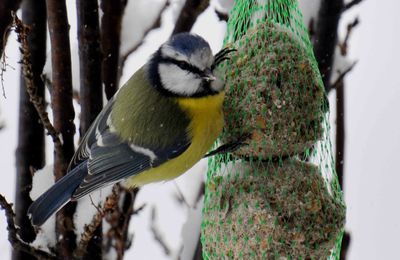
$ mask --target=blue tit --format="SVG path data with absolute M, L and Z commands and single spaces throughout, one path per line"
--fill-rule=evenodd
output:
M 184 173 L 203 157 L 215 141 L 223 127 L 222 105 L 224 97 L 224 82 L 214 74 L 215 67 L 225 59 L 231 49 L 223 49 L 213 57 L 209 44 L 199 36 L 183 32 L 174 36 L 161 46 L 150 58 L 147 63 L 135 73 L 106 105 L 88 130 L 71 161 L 67 174 L 31 204 L 28 212 L 34 225 L 41 225 L 53 214 L 69 201 L 75 201 L 97 189 L 123 181 L 129 187 L 138 187 L 148 183 L 172 179 Z

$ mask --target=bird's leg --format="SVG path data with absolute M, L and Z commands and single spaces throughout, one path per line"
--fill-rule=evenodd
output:
M 243 146 L 247 145 L 249 144 L 245 142 L 250 136 L 250 134 L 243 134 L 243 135 L 239 137 L 236 141 L 225 144 L 220 146 L 214 150 L 206 154 L 203 158 L 205 158 L 219 154 L 223 154 L 236 151 L 237 150 Z

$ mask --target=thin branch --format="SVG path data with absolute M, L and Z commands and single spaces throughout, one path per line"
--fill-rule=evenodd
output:
M 104 84 L 106 96 L 108 100 L 114 95 L 118 88 L 118 70 L 120 46 L 121 26 L 122 18 L 127 0 L 101 0 L 101 7 L 103 14 L 101 21 L 101 44 L 103 53 L 102 70 L 102 80 Z
M 335 81 L 331 86 L 330 88 L 333 89 L 335 89 L 340 82 L 342 82 L 345 76 L 354 68 L 358 61 L 353 62 L 348 68 L 347 68 L 343 71 L 338 71 L 339 75 Z
M 17 34 L 18 38 L 17 40 L 21 43 L 20 51 L 22 55 L 22 69 L 26 86 L 26 90 L 29 95 L 30 99 L 36 110 L 44 127 L 47 131 L 47 134 L 50 135 L 53 141 L 55 148 L 58 152 L 61 152 L 62 146 L 58 133 L 55 128 L 50 121 L 43 98 L 37 95 L 38 91 L 37 92 L 31 61 L 31 56 L 27 37 L 29 32 L 29 27 L 23 24 L 21 20 L 13 12 L 13 25 L 14 29 Z
M 348 42 L 352 32 L 355 27 L 359 24 L 359 20 L 358 17 L 356 17 L 353 22 L 349 23 L 347 26 L 347 30 L 345 38 L 342 43 L 340 43 L 338 44 L 340 49 L 341 54 L 344 56 L 348 55 L 347 54 L 348 48 Z
M 39 259 L 43 259 L 56 260 L 56 257 L 44 251 L 35 248 L 26 243 L 19 239 L 17 234 L 19 229 L 15 225 L 14 218 L 15 214 L 12 208 L 12 204 L 8 203 L 4 196 L 0 195 L 0 207 L 4 210 L 7 221 L 8 239 L 14 249 L 17 250 L 23 251 L 29 254 L 34 256 Z
M 216 9 L 214 10 L 217 16 L 220 21 L 225 21 L 227 22 L 229 18 L 229 14 L 218 10 Z
M 183 32 L 189 32 L 196 21 L 198 17 L 209 5 L 209 0 L 186 0 L 186 1 L 176 22 L 175 27 L 172 33 L 172 35 Z
M 144 42 L 144 40 L 149 33 L 155 29 L 159 28 L 161 25 L 161 17 L 164 12 L 169 5 L 169 0 L 165 2 L 164 6 L 160 9 L 159 13 L 151 26 L 145 30 L 141 39 L 138 43 L 130 48 L 125 54 L 120 57 L 120 62 L 118 67 L 119 69 L 119 76 L 121 76 L 124 65 L 128 57 L 140 47 Z
M 159 244 L 162 248 L 164 252 L 167 256 L 170 256 L 172 251 L 166 243 L 159 230 L 156 225 L 156 208 L 154 207 L 152 207 L 151 212 L 151 224 L 150 228 L 154 238 Z
M 353 0 L 348 3 L 344 5 L 342 12 L 344 12 L 350 9 L 356 5 L 357 5 L 363 1 L 364 0 Z
M 12 23 L 12 12 L 16 12 L 20 6 L 21 0 L 1 0 L 0 3 L 0 58 L 3 54 L 3 52 L 5 48 L 9 32 L 10 32 L 10 27 Z

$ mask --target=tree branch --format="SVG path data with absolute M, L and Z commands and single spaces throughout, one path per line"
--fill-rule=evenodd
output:
M 333 60 L 335 47 L 337 42 L 337 31 L 339 22 L 342 12 L 344 4 L 342 0 L 322 0 L 320 9 L 318 13 L 317 23 L 315 32 L 314 45 L 314 51 L 316 59 L 318 63 L 319 68 L 325 88 L 326 92 L 330 92 L 330 83 L 331 71 Z
M 154 21 L 152 25 L 147 29 L 145 31 L 142 38 L 141 38 L 140 42 L 135 45 L 127 51 L 124 55 L 120 57 L 119 70 L 119 75 L 122 75 L 122 71 L 124 67 L 126 61 L 129 56 L 130 55 L 138 49 L 144 42 L 144 40 L 149 33 L 153 30 L 159 28 L 161 25 L 161 17 L 166 8 L 169 6 L 169 1 L 166 1 L 164 6 L 161 8 L 159 13 L 157 17 Z
M 69 25 L 67 15 L 66 4 L 64 0 L 46 0 L 47 11 L 48 15 L 48 26 L 50 35 L 52 66 L 52 89 L 51 100 L 53 112 L 54 124 L 56 131 L 60 133 L 62 138 L 62 152 L 55 150 L 54 169 L 54 173 L 57 180 L 64 176 L 67 170 L 68 164 L 74 153 L 74 146 L 73 139 L 75 131 L 75 127 L 73 121 L 75 116 L 72 101 L 72 86 L 71 63 L 69 35 Z M 72 259 L 72 253 L 76 246 L 76 236 L 74 232 L 73 216 L 76 207 L 76 203 L 69 203 L 60 210 L 56 216 L 56 237 L 59 239 L 57 249 L 60 258 L 68 259 Z
M 81 108 L 80 119 L 80 137 L 83 137 L 86 132 L 101 110 L 103 106 L 102 83 L 101 76 L 101 70 L 102 56 L 100 42 L 99 17 L 98 12 L 98 4 L 97 0 L 76 0 L 78 27 L 78 39 L 80 67 L 80 104 Z M 93 235 L 90 240 L 85 254 L 82 259 L 97 259 L 102 258 L 102 233 L 101 216 L 96 222 L 96 228 Z
M 345 38 L 343 42 L 338 44 L 342 55 L 345 56 L 347 55 L 348 47 L 348 41 L 354 28 L 359 24 L 359 20 L 358 17 L 356 17 L 353 22 L 349 23 L 347 26 L 347 30 Z
M 100 74 L 101 76 L 101 62 L 102 58 L 100 42 L 99 20 L 98 11 L 98 5 L 97 0 L 77 0 L 78 35 L 79 56 L 80 64 L 80 102 L 81 106 L 80 121 L 80 134 L 82 137 L 103 107 L 102 97 L 102 84 Z
M 196 21 L 198 17 L 209 5 L 209 0 L 186 0 L 185 4 L 182 9 L 180 14 L 175 25 L 175 27 L 172 33 L 172 35 L 183 32 L 189 32 Z
M 364 0 L 353 0 L 348 3 L 344 5 L 342 12 L 344 12 L 350 9 L 356 5 L 357 5 L 363 1 Z
M 107 234 L 105 238 L 107 240 L 105 244 L 107 252 L 112 246 L 116 250 L 117 256 L 117 260 L 122 260 L 125 252 L 131 245 L 131 241 L 128 236 L 128 230 L 131 216 L 137 212 L 133 210 L 134 203 L 138 189 L 130 190 L 124 188 L 119 185 L 115 185 L 115 191 L 116 196 L 110 198 L 112 199 L 107 199 L 105 206 L 105 213 L 106 211 L 105 220 L 109 223 L 110 229 L 105 233 Z M 122 205 L 120 207 L 117 203 L 122 201 Z
M 39 107 L 45 107 L 44 94 L 44 85 L 40 77 L 46 60 L 46 8 L 44 0 L 24 0 L 21 7 L 23 23 L 28 25 L 31 29 L 28 35 L 24 30 L 25 26 L 20 21 L 19 25 L 24 33 L 20 33 L 19 37 L 23 36 L 22 59 L 22 65 L 20 87 L 18 142 L 16 154 L 17 177 L 16 182 L 15 203 L 16 223 L 20 228 L 18 234 L 21 239 L 26 242 L 31 242 L 35 239 L 36 234 L 30 220 L 27 215 L 27 211 L 32 202 L 30 195 L 32 184 L 32 177 L 34 169 L 41 169 L 45 163 L 44 129 L 37 111 L 35 107 L 30 100 L 30 96 L 35 100 L 41 101 Z M 11 257 L 16 260 L 21 259 L 29 260 L 37 258 L 22 251 L 14 250 Z M 27 88 L 30 88 L 30 95 L 27 92 Z
M 1 0 L 0 3 L 0 58 L 3 54 L 3 50 L 4 51 L 7 40 L 10 27 L 12 23 L 12 12 L 16 12 L 20 5 L 21 1 L 22 0 Z
M 120 46 L 121 26 L 122 18 L 127 0 L 101 0 L 101 8 L 103 12 L 101 23 L 101 35 L 102 39 L 101 43 L 103 52 L 102 71 L 102 80 L 105 86 L 105 92 L 108 100 L 114 95 L 118 88 L 118 84 L 119 80 L 118 75 L 118 70 Z
M 24 79 L 26 86 L 26 90 L 29 96 L 30 100 L 34 106 L 38 114 L 43 125 L 47 131 L 47 134 L 51 136 L 56 150 L 60 151 L 61 153 L 62 145 L 57 131 L 50 121 L 48 115 L 43 98 L 37 95 L 39 91 L 36 89 L 35 78 L 31 62 L 31 55 L 28 41 L 29 27 L 25 26 L 19 18 L 13 13 L 13 25 L 18 36 L 17 40 L 22 44 L 20 49 L 22 56 L 22 71 L 24 75 Z
M 160 233 L 155 223 L 156 219 L 156 211 L 155 207 L 152 207 L 151 212 L 151 224 L 150 228 L 154 238 L 160 245 L 162 248 L 165 254 L 165 255 L 169 256 L 171 254 L 171 250 L 164 240 L 164 239 Z
M 57 260 L 56 257 L 44 251 L 36 249 L 27 244 L 18 238 L 18 229 L 15 225 L 14 219 L 15 215 L 12 209 L 12 204 L 8 203 L 6 199 L 0 193 L 0 207 L 4 210 L 7 221 L 8 239 L 14 249 L 28 253 L 30 255 L 34 256 L 39 259 Z

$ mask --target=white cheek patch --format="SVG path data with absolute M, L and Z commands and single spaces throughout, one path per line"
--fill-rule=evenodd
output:
M 201 86 L 202 80 L 192 73 L 188 71 L 183 70 L 176 65 L 172 64 L 159 64 L 159 73 L 162 85 L 166 89 L 176 94 L 189 96 L 194 94 L 198 91 L 200 86 Z

